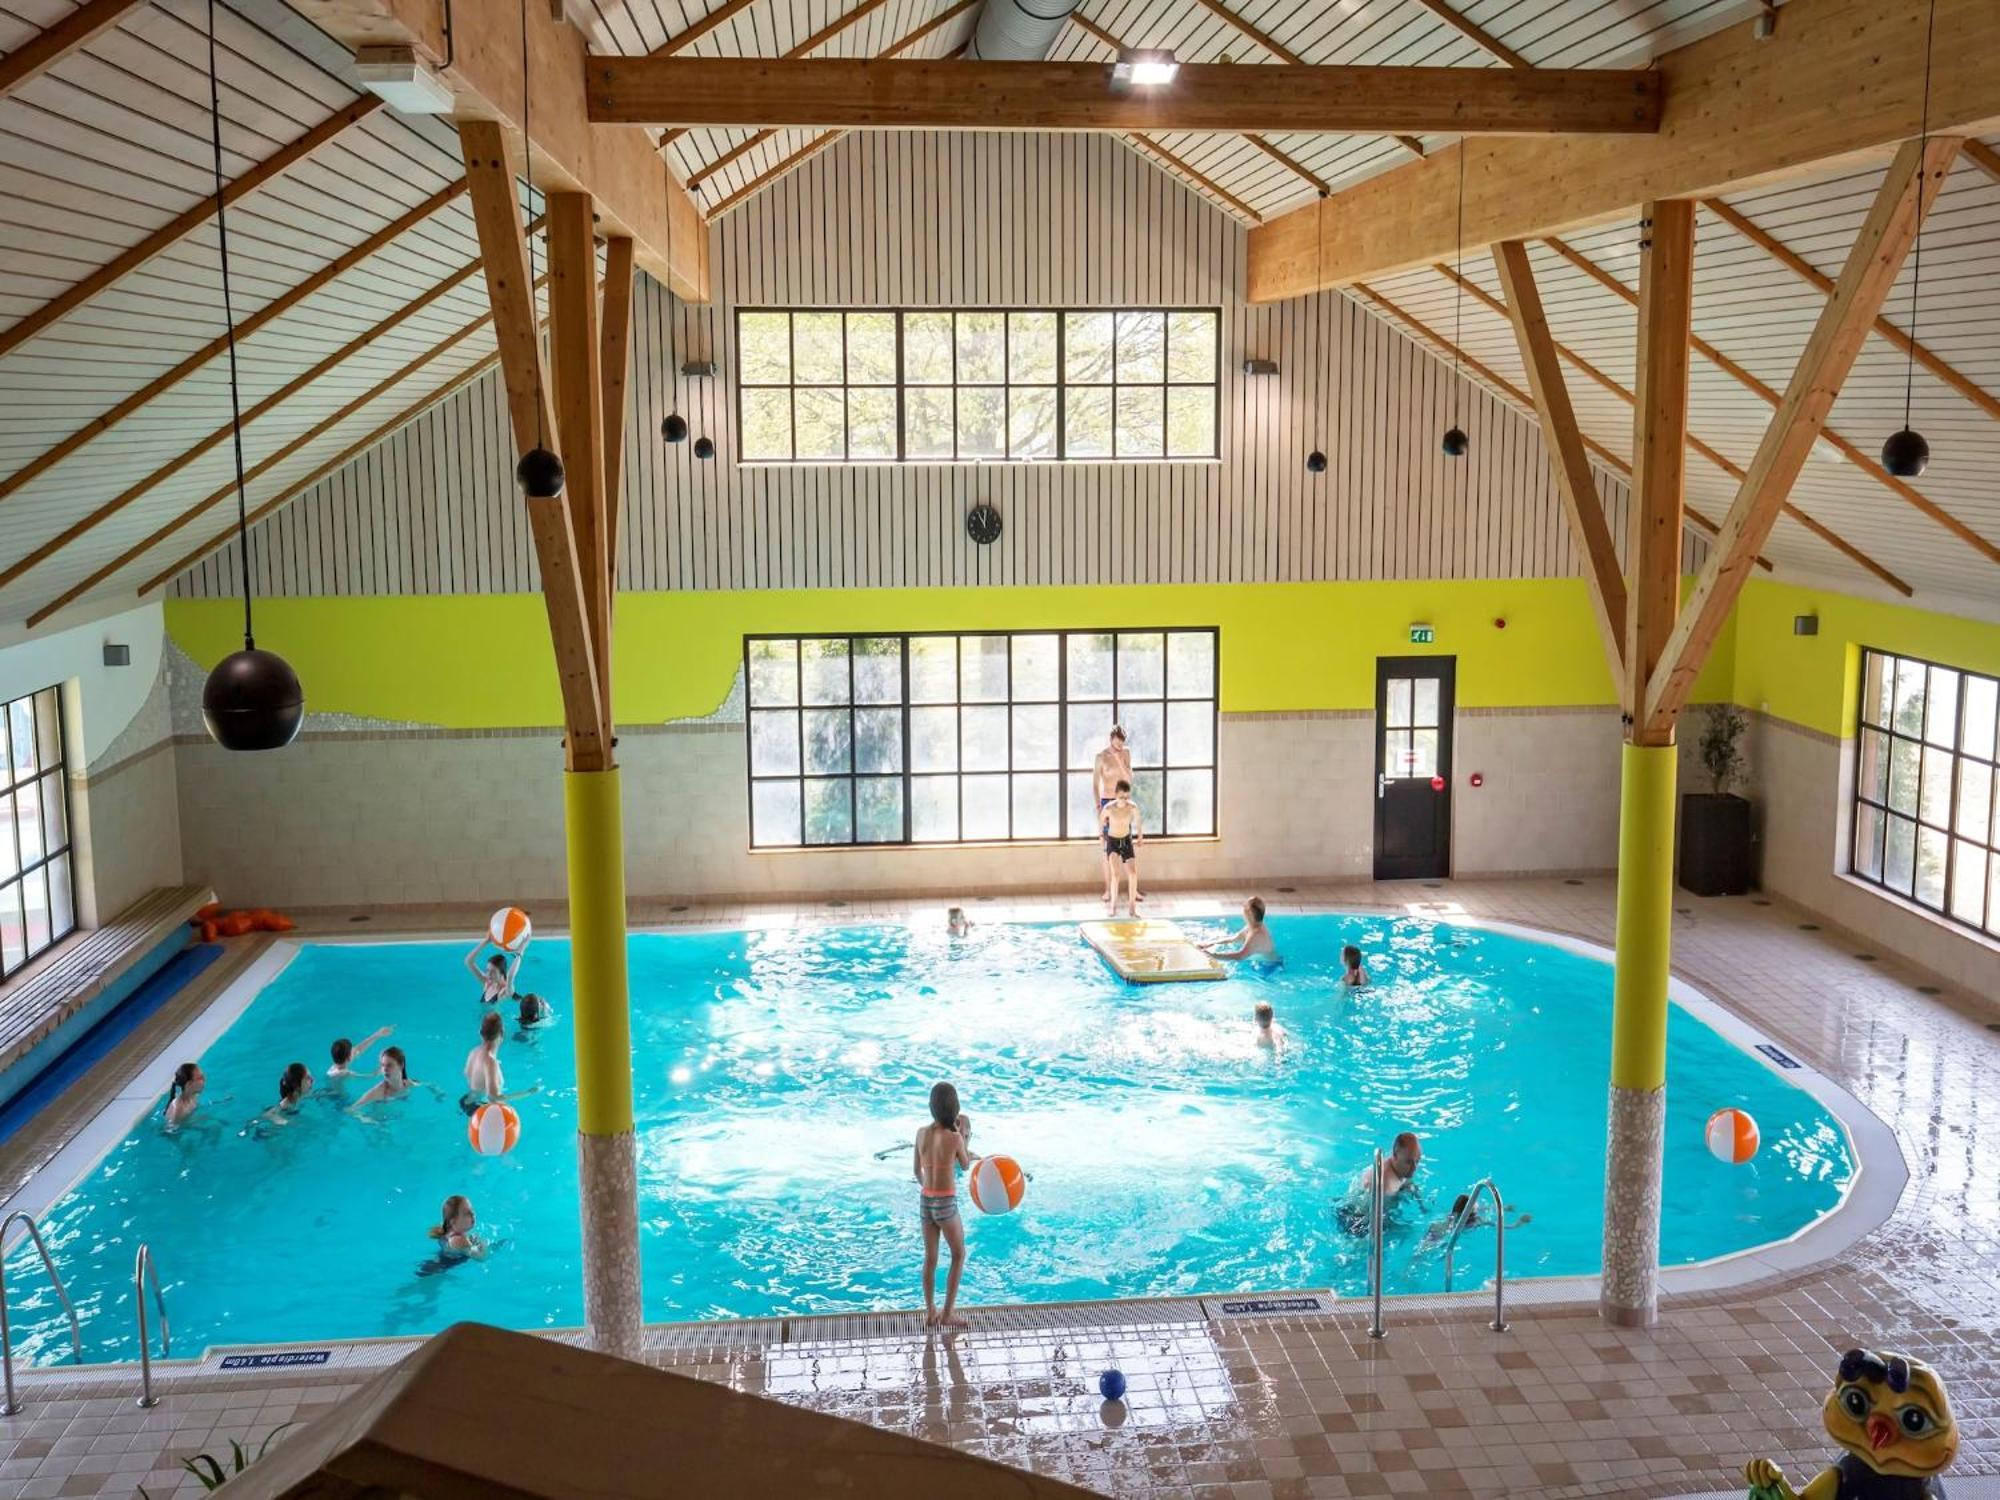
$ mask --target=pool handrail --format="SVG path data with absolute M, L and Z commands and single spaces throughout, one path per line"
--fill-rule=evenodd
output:
M 1370 1280 L 1372 1296 L 1372 1318 L 1369 1331 L 1370 1339 L 1380 1340 L 1386 1337 L 1382 1316 L 1385 1270 L 1384 1226 L 1385 1222 L 1385 1159 L 1379 1146 L 1374 1152 L 1370 1212 Z
M 171 1357 L 170 1327 L 154 1259 L 149 1244 L 141 1242 L 135 1257 L 134 1279 L 142 1389 L 136 1405 L 148 1410 L 157 1405 L 158 1399 L 152 1393 L 148 1328 L 145 1303 L 145 1281 L 150 1278 L 162 1336 L 162 1357 Z
M 15 1211 L 0 1221 L 0 1371 L 4 1376 L 4 1402 L 0 1402 L 0 1416 L 12 1416 L 22 1410 L 16 1399 L 11 1351 L 11 1328 L 7 1312 L 4 1261 L 4 1245 L 7 1232 L 17 1221 L 23 1224 L 34 1244 L 68 1317 L 72 1342 L 74 1363 L 82 1363 L 79 1321 L 73 1305 L 33 1216 L 25 1211 Z
M 1466 1196 L 1466 1207 L 1455 1218 L 1445 1249 L 1445 1291 L 1452 1290 L 1453 1259 L 1460 1234 L 1472 1223 L 1480 1194 L 1486 1191 L 1491 1197 L 1495 1212 L 1496 1250 L 1494 1285 L 1495 1302 L 1493 1319 L 1489 1326 L 1495 1332 L 1507 1332 L 1509 1327 L 1504 1316 L 1504 1265 L 1505 1207 L 1496 1184 L 1490 1176 L 1475 1183 Z

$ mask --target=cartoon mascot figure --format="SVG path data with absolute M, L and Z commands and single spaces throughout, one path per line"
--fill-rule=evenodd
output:
M 1767 1459 L 1753 1460 L 1744 1469 L 1752 1500 L 1947 1500 L 1940 1477 L 1958 1455 L 1959 1434 L 1942 1384 L 1932 1368 L 1907 1356 L 1851 1349 L 1840 1360 L 1837 1382 L 1822 1408 L 1825 1429 L 1845 1452 L 1801 1491 L 1795 1491 L 1775 1463 Z

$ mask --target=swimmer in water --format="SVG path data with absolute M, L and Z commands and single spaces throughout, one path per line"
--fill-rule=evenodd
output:
M 961 1111 L 955 1087 L 942 1081 L 933 1086 L 929 1099 L 930 1122 L 917 1130 L 912 1160 L 913 1175 L 920 1189 L 920 1219 L 924 1251 L 924 1291 L 927 1328 L 963 1329 L 967 1322 L 956 1314 L 956 1300 L 966 1257 L 965 1233 L 957 1199 L 956 1170 L 972 1164 L 967 1141 L 971 1122 Z M 944 1308 L 940 1314 L 934 1297 L 940 1238 L 948 1245 L 951 1257 Z
M 1199 945 L 1214 958 L 1231 962 L 1251 960 L 1274 962 L 1280 957 L 1265 922 L 1266 906 L 1262 898 L 1253 896 L 1243 906 L 1244 927 L 1229 937 Z
M 1421 1255 L 1440 1248 L 1448 1241 L 1456 1227 L 1473 1228 L 1484 1227 L 1489 1221 L 1484 1218 L 1481 1203 L 1475 1203 L 1467 1194 L 1459 1194 L 1454 1201 L 1450 1213 L 1430 1225 L 1418 1247 L 1416 1254 Z M 1511 1220 L 1504 1221 L 1504 1227 L 1511 1230 L 1532 1222 L 1532 1214 L 1522 1213 Z M 1514 1205 L 1505 1205 L 1505 1213 L 1515 1213 Z
M 971 925 L 962 907 L 949 908 L 947 920 L 948 935 L 953 938 L 963 938 L 967 936 Z
M 331 1045 L 331 1063 L 324 1077 L 330 1082 L 358 1075 L 354 1065 L 375 1043 L 392 1034 L 394 1027 L 386 1025 L 378 1028 L 357 1044 L 344 1037 L 335 1040 Z
M 552 1023 L 556 1017 L 552 1006 L 538 994 L 522 993 L 518 998 L 517 1026 L 522 1031 L 538 1028 Z
M 430 1227 L 426 1233 L 438 1243 L 440 1259 L 484 1259 L 489 1247 L 483 1239 L 473 1232 L 476 1216 L 468 1197 L 454 1193 L 443 1202 L 439 1224 Z
M 1359 948 L 1353 945 L 1345 945 L 1342 950 L 1343 973 L 1341 983 L 1349 989 L 1360 989 L 1370 987 L 1370 977 Z
M 523 1098 L 538 1092 L 540 1084 L 511 1095 L 507 1093 L 498 1055 L 505 1028 L 498 1013 L 489 1012 L 482 1019 L 480 1030 L 481 1042 L 468 1053 L 464 1066 L 466 1090 L 460 1101 L 461 1111 L 469 1116 L 483 1103 Z
M 1257 1030 L 1256 1041 L 1258 1046 L 1269 1049 L 1276 1053 L 1283 1053 L 1289 1039 L 1284 1028 L 1275 1023 L 1274 1007 L 1267 1001 L 1260 1001 L 1252 1008 Z
M 1390 1156 L 1381 1163 L 1385 1218 L 1391 1205 L 1406 1191 L 1412 1200 L 1423 1205 L 1422 1193 L 1413 1180 L 1421 1162 L 1422 1154 L 1420 1141 L 1414 1133 L 1402 1132 L 1394 1139 Z M 1356 1177 L 1347 1195 L 1336 1208 L 1336 1217 L 1342 1229 L 1350 1234 L 1365 1236 L 1370 1232 L 1374 1165 L 1371 1161 Z
M 358 1099 L 350 1109 L 357 1111 L 370 1104 L 381 1100 L 403 1098 L 420 1082 L 409 1076 L 407 1059 L 402 1047 L 392 1046 L 384 1049 L 380 1061 L 380 1080 Z M 434 1086 L 425 1083 L 424 1087 L 430 1087 L 436 1092 Z
M 205 1075 L 197 1063 L 185 1062 L 176 1068 L 168 1093 L 165 1111 L 165 1123 L 168 1128 L 176 1128 L 185 1122 L 195 1113 L 206 1082 Z
M 481 1004 L 500 1004 L 512 1000 L 514 993 L 514 981 L 523 957 L 521 953 L 508 954 L 504 951 L 494 952 L 482 967 L 477 959 L 490 940 L 483 937 L 465 957 L 465 965 L 474 978 L 481 983 Z
M 313 1076 L 302 1062 L 292 1062 L 281 1075 L 278 1103 L 265 1111 L 258 1118 L 260 1122 L 278 1125 L 286 1124 L 315 1086 Z

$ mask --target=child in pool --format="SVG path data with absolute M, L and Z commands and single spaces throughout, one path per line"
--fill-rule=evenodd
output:
M 206 1082 L 205 1075 L 197 1063 L 187 1061 L 176 1068 L 168 1093 L 165 1111 L 165 1123 L 170 1129 L 179 1127 L 195 1113 Z
M 1260 1001 L 1252 1008 L 1257 1030 L 1256 1041 L 1258 1046 L 1280 1053 L 1284 1050 L 1288 1039 L 1284 1028 L 1276 1024 L 1273 1004 L 1267 1001 Z
M 402 1098 L 420 1083 L 409 1075 L 406 1055 L 401 1047 L 392 1046 L 384 1049 L 380 1064 L 380 1080 L 358 1099 L 352 1107 L 355 1111 L 380 1100 Z
M 962 907 L 954 906 L 948 910 L 947 924 L 949 936 L 953 938 L 963 938 L 967 936 L 971 925 Z
M 524 1030 L 550 1024 L 556 1016 L 550 1004 L 536 993 L 521 993 L 518 999 L 517 1026 Z
M 933 1086 L 929 1099 L 931 1122 L 917 1130 L 913 1154 L 913 1175 L 920 1189 L 920 1217 L 924 1249 L 925 1326 L 962 1330 L 967 1322 L 956 1314 L 956 1300 L 966 1257 L 965 1233 L 957 1199 L 956 1170 L 972 1163 L 967 1144 L 971 1121 L 961 1112 L 955 1086 L 941 1081 Z M 948 1245 L 951 1256 L 944 1307 L 940 1314 L 935 1301 L 935 1284 L 940 1238 Z
M 1484 1217 L 1481 1205 L 1472 1201 L 1467 1194 L 1459 1194 L 1454 1200 L 1450 1213 L 1430 1225 L 1417 1249 L 1418 1255 L 1441 1248 L 1450 1237 L 1454 1229 L 1462 1220 L 1464 1229 L 1483 1227 L 1488 1221 Z M 1506 1229 L 1515 1229 L 1532 1221 L 1532 1214 L 1522 1213 L 1503 1224 Z M 1505 1205 L 1505 1212 L 1514 1213 L 1514 1205 Z
M 505 1029 L 504 1023 L 497 1012 L 489 1012 L 482 1017 L 479 1044 L 468 1053 L 464 1067 L 466 1090 L 459 1101 L 462 1112 L 470 1117 L 482 1103 L 524 1098 L 539 1091 L 539 1084 L 511 1094 L 506 1090 L 504 1076 L 498 1056 Z
M 331 1045 L 331 1064 L 324 1075 L 329 1082 L 357 1075 L 354 1065 L 375 1043 L 392 1034 L 394 1027 L 386 1025 L 378 1028 L 357 1044 L 344 1037 L 335 1040 Z
M 477 957 L 487 945 L 488 939 L 483 938 L 464 958 L 465 965 L 474 978 L 481 983 L 481 1004 L 503 1004 L 514 997 L 514 983 L 523 955 L 497 951 L 488 958 L 482 969 Z
M 1343 973 L 1341 983 L 1349 989 L 1359 989 L 1369 987 L 1370 977 L 1364 963 L 1360 948 L 1353 945 L 1345 945 L 1342 950 Z
M 483 1259 L 489 1248 L 482 1238 L 472 1232 L 476 1221 L 474 1210 L 468 1198 L 458 1193 L 447 1198 L 442 1205 L 440 1223 L 429 1228 L 428 1235 L 438 1242 L 440 1258 L 464 1258 Z

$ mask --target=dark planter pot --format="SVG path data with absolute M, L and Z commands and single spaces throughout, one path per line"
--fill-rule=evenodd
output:
M 1677 878 L 1680 885 L 1693 894 L 1704 896 L 1743 894 L 1753 888 L 1753 841 L 1750 802 L 1732 794 L 1692 793 L 1682 796 Z

